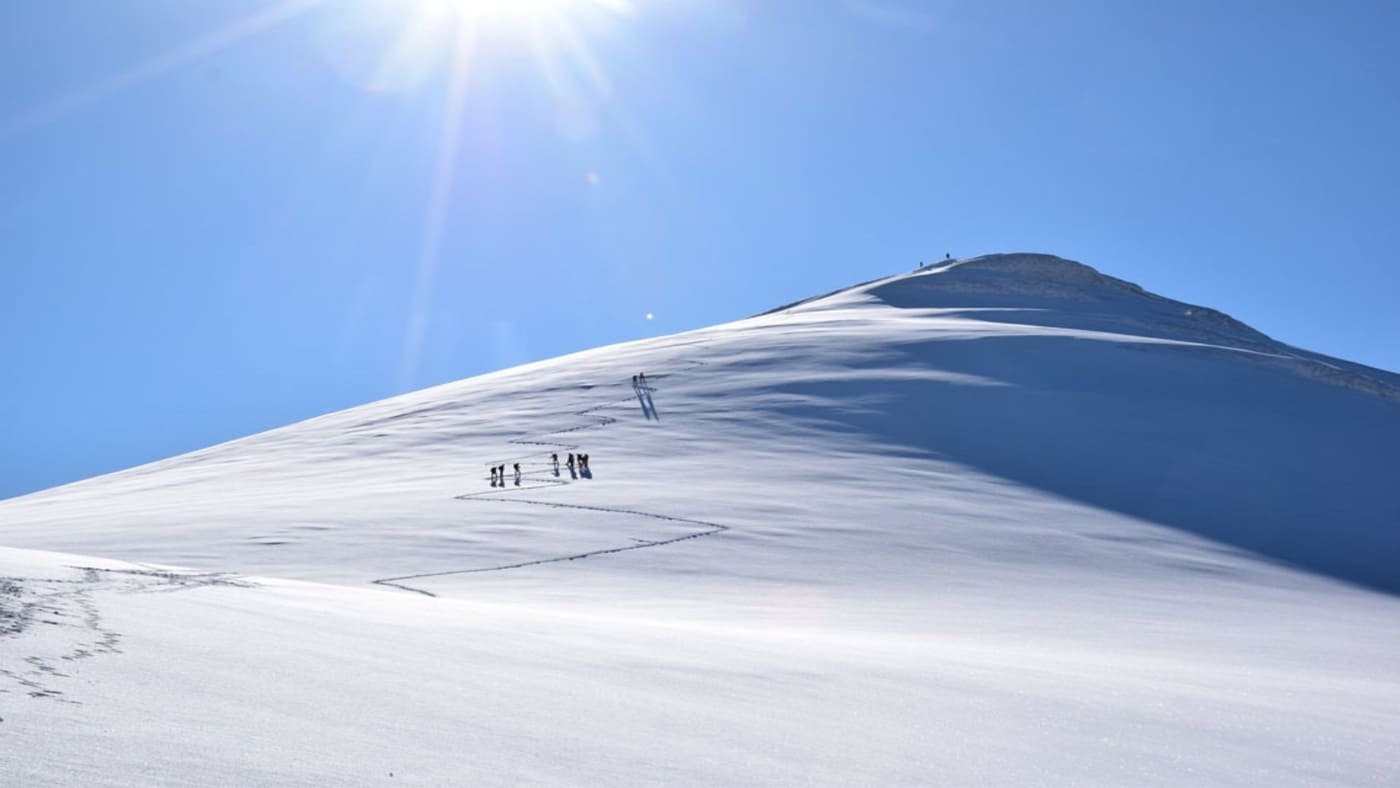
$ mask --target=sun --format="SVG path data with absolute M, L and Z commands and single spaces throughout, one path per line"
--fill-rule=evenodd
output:
M 557 0 L 409 0 L 439 6 L 435 10 L 457 16 L 479 19 L 484 18 L 527 18 L 536 17 L 551 11 L 548 6 L 558 5 Z
M 10 119 L 0 118 L 0 140 L 196 63 L 243 42 L 297 20 L 308 19 L 308 49 L 326 70 L 369 94 L 394 94 L 393 102 L 374 95 L 379 106 L 406 107 L 422 101 L 442 102 L 430 185 L 424 197 L 423 229 L 412 274 L 414 295 L 408 323 L 401 373 L 405 390 L 413 381 L 448 215 L 454 167 L 463 136 L 468 92 L 473 88 L 481 58 L 522 57 L 534 61 L 541 89 L 553 98 L 559 137 L 572 144 L 595 136 L 602 116 L 608 118 L 623 139 L 646 157 L 649 145 L 612 90 L 608 72 L 591 35 L 601 18 L 625 18 L 645 5 L 648 11 L 662 0 L 264 0 L 263 7 Z M 585 181 L 598 188 L 599 174 L 590 170 Z
M 429 302 L 434 288 L 453 185 L 452 180 L 464 123 L 466 102 L 483 49 L 498 53 L 504 48 L 535 60 L 543 88 L 551 94 L 556 105 L 592 117 L 579 109 L 592 103 L 609 104 L 611 91 L 607 74 L 585 31 L 589 15 L 624 15 L 632 12 L 632 0 L 378 0 L 399 3 L 399 10 L 409 12 L 394 43 L 384 53 L 367 88 L 373 91 L 392 89 L 417 93 L 420 86 L 441 85 L 444 109 L 437 134 L 438 144 L 413 279 L 413 295 L 399 381 L 404 389 L 412 386 L 420 352 Z M 560 133 L 567 138 L 586 138 L 591 122 L 561 125 Z M 599 178 L 590 172 L 589 183 L 596 187 Z
M 511 21 L 534 21 L 553 17 L 588 6 L 617 13 L 626 13 L 632 10 L 631 0 L 400 0 L 430 6 L 430 12 L 450 14 L 459 18 L 464 17 L 478 20 Z
M 338 45 L 350 51 L 348 58 L 359 63 L 359 84 L 373 92 L 414 92 L 449 68 L 471 68 L 485 44 L 534 58 L 548 81 L 555 84 L 563 61 L 595 78 L 598 67 L 585 30 L 600 17 L 616 18 L 632 14 L 635 0 L 348 0 L 336 18 L 349 32 Z M 462 50 L 471 50 L 470 57 L 463 59 Z
M 441 102 L 430 184 L 424 199 L 423 228 L 412 273 L 414 295 L 407 328 L 401 375 L 405 390 L 413 381 L 449 213 L 454 167 L 462 143 L 468 93 L 481 78 L 480 60 L 490 57 L 519 57 L 534 61 L 541 89 L 553 99 L 556 130 L 565 143 L 577 143 L 594 138 L 605 119 L 640 156 L 651 159 L 645 137 L 612 90 L 605 59 L 595 50 L 599 41 L 592 36 L 602 18 L 624 18 L 644 7 L 648 13 L 663 0 L 263 0 L 262 7 L 14 117 L 0 120 L 0 141 L 141 85 L 297 20 L 306 20 L 308 52 L 329 72 L 369 94 L 378 106 L 404 108 L 427 101 Z M 585 181 L 596 189 L 601 179 L 591 170 Z

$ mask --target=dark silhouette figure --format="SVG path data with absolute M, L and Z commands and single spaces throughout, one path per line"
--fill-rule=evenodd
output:
M 566 466 L 572 471 L 575 467 L 575 459 L 574 455 L 571 451 L 567 456 Z
M 580 455 L 581 460 L 581 465 L 583 470 L 589 470 L 589 455 L 585 453 Z
M 557 469 L 559 462 L 557 453 L 551 453 L 551 464 Z
M 489 470 L 490 472 L 490 485 L 496 488 L 498 479 L 496 466 L 492 465 Z
M 638 375 L 634 374 L 632 376 L 632 384 L 635 388 L 638 384 Z

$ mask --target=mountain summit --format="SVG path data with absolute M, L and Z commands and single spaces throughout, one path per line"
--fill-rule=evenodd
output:
M 850 304 L 850 295 L 863 294 L 891 307 L 957 310 L 966 316 L 1000 322 L 1100 331 L 1136 337 L 1165 339 L 1261 353 L 1292 366 L 1301 373 L 1338 384 L 1354 386 L 1400 402 L 1400 375 L 1313 353 L 1281 343 L 1222 312 L 1206 307 L 1177 301 L 1147 291 L 1132 283 L 1103 274 L 1087 265 L 1050 255 L 1022 253 L 987 255 L 938 263 L 911 274 L 894 276 L 789 307 L 793 309 L 818 308 L 825 303 Z
M 908 783 L 1145 782 L 1389 783 L 1400 777 L 1387 742 L 1399 739 L 1400 499 L 1400 380 L 1393 374 L 1291 347 L 1215 310 L 1178 302 L 1057 256 L 1008 253 L 940 263 L 714 327 L 572 354 L 396 397 L 122 472 L 0 503 L 0 676 L 6 729 L 39 766 L 75 763 L 137 779 L 153 763 L 172 781 L 365 783 L 390 772 L 423 783 L 494 781 L 743 783 L 820 782 Z

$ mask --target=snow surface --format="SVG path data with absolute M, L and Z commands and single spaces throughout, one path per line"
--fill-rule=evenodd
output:
M 0 784 L 826 784 L 1396 785 L 1400 776 L 1400 377 L 1286 346 L 1216 311 L 1172 301 L 1066 260 L 1040 255 L 993 255 L 894 276 L 727 325 L 572 354 L 387 400 L 115 474 L 0 503 Z M 549 467 L 549 452 L 588 451 L 591 475 Z M 486 466 L 519 461 L 524 478 L 492 488 Z

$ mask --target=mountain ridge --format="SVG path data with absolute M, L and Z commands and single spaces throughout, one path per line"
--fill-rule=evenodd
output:
M 1399 740 L 1400 500 L 1400 406 L 1355 386 L 1332 385 L 1230 324 L 1205 321 L 1074 269 L 1075 283 L 1008 295 L 995 265 L 891 276 L 787 311 L 572 354 L 413 392 L 0 504 L 0 716 L 26 785 L 65 785 L 74 772 L 117 783 L 366 784 L 384 776 L 416 784 L 483 784 L 510 777 L 551 784 L 652 782 L 925 784 L 1146 783 L 1392 784 L 1399 775 L 1389 742 Z M 566 460 L 590 454 L 587 474 Z

